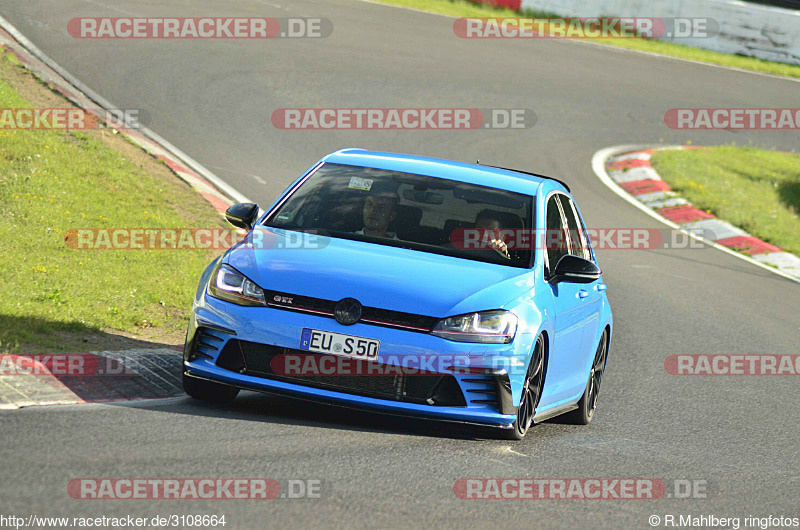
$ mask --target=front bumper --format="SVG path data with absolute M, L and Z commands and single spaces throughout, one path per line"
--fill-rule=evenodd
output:
M 481 345 L 451 342 L 422 333 L 382 328 L 361 323 L 345 327 L 331 319 L 269 308 L 242 307 L 205 296 L 193 310 L 184 356 L 184 370 L 187 375 L 256 391 L 269 392 L 389 413 L 493 426 L 508 426 L 517 418 L 513 386 L 519 385 L 527 358 L 522 353 L 526 347 L 524 334 L 509 345 Z M 439 359 L 462 358 L 476 359 L 468 367 L 438 363 L 435 376 L 393 376 L 381 375 L 376 380 L 364 375 L 300 380 L 269 370 L 271 355 L 297 353 L 302 328 L 320 329 L 382 340 L 378 362 L 386 366 L 400 366 L 411 356 L 435 356 Z

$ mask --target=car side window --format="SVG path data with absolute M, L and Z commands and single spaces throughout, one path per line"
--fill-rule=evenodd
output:
M 577 219 L 573 205 L 572 200 L 567 197 L 562 197 L 561 200 L 562 207 L 566 218 L 569 237 L 569 242 L 570 254 L 586 259 L 590 259 L 588 253 L 588 249 L 584 239 L 586 235 L 582 224 Z
M 566 236 L 559 203 L 558 195 L 554 194 L 548 200 L 546 210 L 546 227 L 545 242 L 547 253 L 549 268 L 548 273 L 552 273 L 561 258 L 569 253 Z

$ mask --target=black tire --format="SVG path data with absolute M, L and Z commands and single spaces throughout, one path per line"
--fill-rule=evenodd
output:
M 596 409 L 600 386 L 606 363 L 608 347 L 608 338 L 607 331 L 604 331 L 598 345 L 590 374 L 583 395 L 578 403 L 578 408 L 568 413 L 563 416 L 565 422 L 577 425 L 588 425 L 592 420 Z
M 227 403 L 235 399 L 239 392 L 238 388 L 188 376 L 184 372 L 182 379 L 184 391 L 192 398 L 214 403 Z
M 510 429 L 500 430 L 500 438 L 510 440 L 522 440 L 533 425 L 533 418 L 541 396 L 544 380 L 546 364 L 544 342 L 544 338 L 540 335 L 537 340 L 528 368 L 516 419 Z

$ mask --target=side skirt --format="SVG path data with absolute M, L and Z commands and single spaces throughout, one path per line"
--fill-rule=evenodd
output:
M 546 411 L 535 414 L 533 420 L 535 424 L 571 411 L 577 409 L 578 407 L 577 403 L 573 404 L 565 404 Z

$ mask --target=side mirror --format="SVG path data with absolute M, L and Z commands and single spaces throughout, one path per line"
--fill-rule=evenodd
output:
M 259 206 L 254 203 L 239 203 L 233 205 L 226 210 L 226 220 L 236 227 L 248 230 L 252 229 L 259 213 Z
M 565 255 L 559 261 L 556 266 L 554 271 L 549 280 L 550 283 L 555 284 L 560 282 L 579 283 L 590 283 L 599 279 L 601 275 L 601 271 L 596 264 L 591 261 L 572 255 Z

